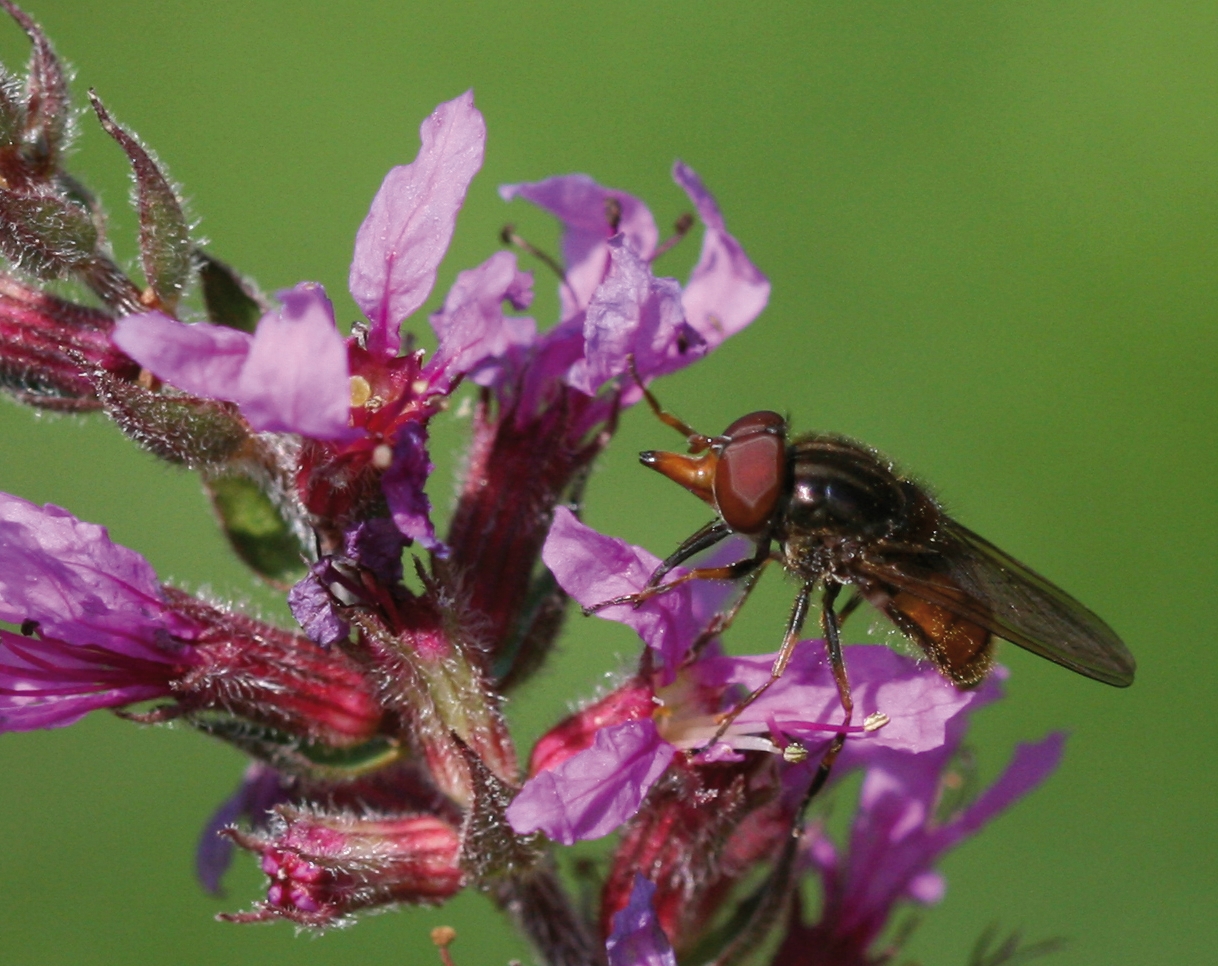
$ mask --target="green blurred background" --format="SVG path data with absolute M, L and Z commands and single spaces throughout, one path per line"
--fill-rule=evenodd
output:
M 839 430 L 871 442 L 929 481 L 958 517 L 1077 595 L 1121 632 L 1140 661 L 1137 686 L 1117 692 L 1006 646 L 1010 699 L 979 717 L 972 736 L 987 777 L 1003 765 L 1013 744 L 1061 727 L 1073 732 L 1064 765 L 1050 783 L 944 862 L 949 889 L 907 947 L 922 964 L 960 964 L 987 923 L 1071 940 L 1052 964 L 1208 964 L 1218 960 L 1218 838 L 1215 834 L 1215 449 L 1218 282 L 1218 2 L 885 2 L 525 4 L 30 0 L 29 8 L 78 71 L 77 102 L 94 85 L 118 119 L 139 131 L 185 187 L 213 251 L 273 289 L 311 278 L 325 283 L 345 323 L 357 317 L 345 286 L 353 236 L 386 169 L 415 156 L 418 124 L 435 104 L 473 86 L 489 127 L 488 149 L 429 310 L 458 271 L 489 256 L 504 221 L 551 249 L 557 235 L 545 217 L 497 200 L 497 184 L 580 170 L 645 199 L 664 225 L 689 207 L 667 174 L 675 156 L 692 164 L 718 196 L 731 228 L 774 284 L 762 318 L 707 361 L 656 386 L 666 404 L 709 433 L 751 408 L 789 410 L 797 427 Z M 68 730 L 0 737 L 0 963 L 16 964 L 436 963 L 427 928 L 455 924 L 460 966 L 498 966 L 528 954 L 487 902 L 470 895 L 444 909 L 387 914 L 312 941 L 284 925 L 254 929 L 212 922 L 216 910 L 244 908 L 260 891 L 252 860 L 238 858 L 224 901 L 205 896 L 193 881 L 192 854 L 200 825 L 240 778 L 240 756 L 192 732 L 135 728 L 101 713 Z M 0 489 L 65 506 L 147 556 L 163 577 L 283 613 L 226 554 L 195 480 L 137 452 L 101 419 L 50 418 L 4 404 Z M 641 410 L 631 412 L 588 491 L 588 521 L 663 554 L 706 518 L 701 504 L 635 463 L 635 452 L 678 440 Z M 623 627 L 572 617 L 558 658 L 508 709 L 526 742 L 637 648 Z M 118 255 L 135 256 L 123 156 L 87 116 L 74 167 L 109 203 Z M 736 648 L 774 649 L 792 589 L 772 574 L 732 635 Z M 437 516 L 446 516 L 465 423 L 446 415 L 435 426 Z M 0 23 L 0 58 L 17 68 L 28 49 L 17 27 Z M 556 302 L 543 270 L 536 314 L 547 325 Z M 662 266 L 683 278 L 697 241 Z

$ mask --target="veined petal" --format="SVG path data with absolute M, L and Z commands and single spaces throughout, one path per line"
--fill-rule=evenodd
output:
M 750 323 L 767 304 L 770 288 L 768 280 L 747 257 L 737 240 L 726 230 L 722 216 L 714 199 L 695 172 L 679 160 L 673 167 L 673 179 L 687 192 L 706 228 L 700 257 L 683 292 L 682 301 L 687 321 L 702 334 L 712 348 Z
M 234 399 L 253 428 L 259 431 L 292 432 L 318 439 L 337 439 L 354 435 L 349 423 L 350 385 L 346 345 L 335 324 L 332 306 L 321 285 L 306 282 L 276 294 L 284 308 L 264 316 L 258 324 Z
M 92 645 L 80 647 L 54 638 L 30 638 L 0 630 L 0 733 L 67 726 L 74 723 L 90 711 L 164 697 L 170 693 L 169 681 L 176 674 L 167 654 L 159 660 L 132 657 Z
M 556 510 L 553 523 L 542 552 L 542 558 L 564 590 L 585 607 L 641 591 L 661 561 L 645 550 L 599 533 L 578 521 L 568 508 L 559 506 Z M 627 603 L 598 611 L 598 616 L 620 622 L 635 630 L 645 642 L 662 656 L 666 669 L 671 671 L 679 665 L 689 647 L 734 589 L 729 583 L 715 581 L 691 581 L 669 592 L 654 597 L 636 609 Z
M 238 398 L 241 374 L 253 342 L 253 336 L 236 329 L 209 323 L 184 324 L 156 311 L 126 316 L 116 322 L 111 340 L 125 353 L 166 383 L 194 395 L 234 402 Z
M 373 353 L 393 356 L 400 347 L 400 323 L 425 301 L 435 282 L 437 268 L 448 247 L 469 185 L 482 163 L 486 133 L 484 118 L 474 106 L 472 90 L 440 105 L 420 126 L 422 145 L 414 163 L 393 168 L 385 178 L 357 235 L 349 282 L 350 293 L 371 324 L 367 346 Z
M 636 813 L 651 787 L 665 771 L 677 750 L 661 739 L 653 721 L 643 718 L 599 730 L 591 747 L 568 758 L 551 770 L 541 772 L 528 781 L 507 810 L 507 819 L 517 833 L 526 834 L 540 830 L 553 840 L 566 845 L 607 835 Z
M 507 202 L 519 196 L 548 211 L 566 225 L 561 244 L 566 283 L 561 287 L 562 319 L 566 320 L 588 305 L 593 293 L 603 280 L 608 266 L 607 240 L 616 233 L 610 224 L 609 207 L 614 204 L 621 208 L 617 229 L 625 236 L 625 241 L 638 257 L 647 260 L 654 252 L 659 235 L 652 214 L 640 200 L 626 193 L 604 188 L 585 174 L 554 177 L 537 182 L 500 186 L 500 196 Z
M 71 641 L 96 645 L 132 657 L 158 659 L 160 652 L 153 642 L 159 630 L 190 638 L 196 629 L 171 613 L 162 600 L 160 586 L 152 567 L 140 554 L 112 542 L 105 527 L 80 521 L 63 509 L 49 504 L 41 508 L 17 497 L 0 493 L 0 619 L 15 623 L 36 620 L 43 634 Z

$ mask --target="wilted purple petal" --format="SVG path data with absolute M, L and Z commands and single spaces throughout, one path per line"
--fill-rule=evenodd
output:
M 676 957 L 669 941 L 660 925 L 652 904 L 656 885 L 637 873 L 627 906 L 613 916 L 612 932 L 606 941 L 606 950 L 609 966 L 676 966 Z
M 528 781 L 507 810 L 507 819 L 517 833 L 527 834 L 541 829 L 550 839 L 566 845 L 607 835 L 636 813 L 650 788 L 665 771 L 676 752 L 674 747 L 661 739 L 652 719 L 643 719 L 607 727 L 597 732 L 593 745 L 565 760 L 553 769 L 541 772 Z
M 498 252 L 477 268 L 459 273 L 442 309 L 432 315 L 430 321 L 439 341 L 436 353 L 428 369 L 442 374 L 444 380 L 436 387 L 445 392 L 456 375 L 473 372 L 485 360 L 503 355 L 512 347 L 532 344 L 536 336 L 536 325 L 532 319 L 504 316 L 502 303 L 509 299 L 515 307 L 531 303 L 532 275 L 518 270 L 515 255 L 510 252 Z
M 335 609 L 335 602 L 324 581 L 331 566 L 329 558 L 324 559 L 310 568 L 310 572 L 289 590 L 287 600 L 291 612 L 309 638 L 323 647 L 328 647 L 346 638 L 350 629 L 349 624 L 338 615 Z
M 112 334 L 112 340 L 124 352 L 163 381 L 185 392 L 204 397 L 232 401 L 238 399 L 242 370 L 251 351 L 253 337 L 249 334 L 229 327 L 206 323 L 184 324 L 155 311 L 127 316 L 118 320 Z
M 61 508 L 51 505 L 40 507 L 12 495 L 0 493 L 0 619 L 14 623 L 36 620 L 43 634 L 73 642 L 93 644 L 130 656 L 162 660 L 161 651 L 152 643 L 160 631 L 168 631 L 182 637 L 193 637 L 196 629 L 170 612 L 161 598 L 160 585 L 152 568 L 142 556 L 110 541 L 106 528 L 81 521 Z
M 702 334 L 712 348 L 750 323 L 766 305 L 770 290 L 770 283 L 748 258 L 735 238 L 727 232 L 716 202 L 692 169 L 678 160 L 673 167 L 673 178 L 688 194 L 705 226 L 702 250 L 682 297 L 685 316 L 689 323 Z
M 608 241 L 609 269 L 602 284 L 593 293 L 584 319 L 585 358 L 574 366 L 568 380 L 571 385 L 593 396 L 607 380 L 627 372 L 629 359 L 633 356 L 639 375 L 646 380 L 674 371 L 702 356 L 706 349 L 705 340 L 683 319 L 681 287 L 674 279 L 653 277 L 648 262 L 634 253 L 621 234 Z
M 447 250 L 469 185 L 482 163 L 486 132 L 483 117 L 474 106 L 472 90 L 438 106 L 419 128 L 422 145 L 414 163 L 395 167 L 387 174 L 357 235 L 349 280 L 350 293 L 371 323 L 367 346 L 373 353 L 395 356 L 400 346 L 400 323 L 423 303 L 433 287 L 438 266 Z
M 196 873 L 203 887 L 215 896 L 221 893 L 220 882 L 231 862 L 234 846 L 232 839 L 219 833 L 246 817 L 255 831 L 268 827 L 269 812 L 274 806 L 287 801 L 289 797 L 280 775 L 272 768 L 260 762 L 253 762 L 247 768 L 240 784 L 234 793 L 220 805 L 203 828 L 196 848 Z
M 660 563 L 659 559 L 640 548 L 601 534 L 583 524 L 566 507 L 558 507 L 541 556 L 564 590 L 584 607 L 641 591 Z M 635 610 L 629 603 L 599 610 L 598 616 L 620 622 L 635 630 L 643 640 L 663 658 L 665 668 L 670 672 L 679 665 L 687 650 L 734 589 L 730 583 L 717 581 L 690 581 L 671 591 L 654 597 Z
M 331 304 L 320 284 L 307 282 L 276 293 L 284 308 L 265 314 L 258 324 L 234 399 L 255 431 L 292 432 L 318 439 L 336 439 L 356 435 L 349 425 L 350 389 L 346 344 L 336 327 Z
M 607 240 L 616 233 L 610 224 L 607 206 L 612 202 L 620 206 L 618 229 L 637 256 L 643 259 L 651 259 L 658 239 L 658 231 L 651 213 L 643 203 L 629 194 L 604 188 L 584 174 L 553 177 L 539 182 L 500 186 L 500 195 L 507 202 L 519 196 L 550 212 L 566 225 L 561 244 L 566 283 L 561 287 L 562 319 L 568 319 L 587 306 L 595 290 L 603 280 L 608 264 Z
M 391 585 L 400 581 L 403 575 L 402 554 L 405 543 L 403 536 L 391 519 L 383 517 L 375 517 L 360 522 L 344 533 L 344 552 L 347 557 L 374 573 L 383 582 Z
M 65 726 L 74 723 L 90 711 L 164 697 L 170 694 L 169 682 L 176 674 L 173 655 L 166 653 L 155 659 L 136 657 L 90 644 L 78 645 L 53 638 L 33 638 L 0 630 L 0 733 Z M 190 654 L 180 654 L 182 669 L 190 663 Z
M 429 516 L 431 505 L 424 488 L 427 479 L 433 468 L 426 449 L 427 437 L 426 430 L 420 423 L 410 422 L 401 427 L 393 449 L 392 463 L 383 475 L 381 485 L 394 523 L 403 535 L 430 550 L 439 550 L 443 545 L 436 538 L 434 528 Z

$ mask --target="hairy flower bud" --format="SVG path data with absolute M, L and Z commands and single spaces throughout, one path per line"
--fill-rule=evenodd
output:
M 444 820 L 430 815 L 400 816 L 359 815 L 354 813 L 327 814 L 288 806 L 278 807 L 267 834 L 247 834 L 231 828 L 226 833 L 242 847 L 260 855 L 262 869 L 270 879 L 266 900 L 247 913 L 221 915 L 222 919 L 235 922 L 257 922 L 285 918 L 302 925 L 320 928 L 338 924 L 355 911 L 400 903 L 436 903 L 449 898 L 461 889 L 465 877 L 458 864 L 460 844 L 458 832 Z

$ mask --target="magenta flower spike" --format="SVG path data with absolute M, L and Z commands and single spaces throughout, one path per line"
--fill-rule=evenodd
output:
M 1020 748 L 1006 773 L 974 803 L 950 811 L 944 790 L 971 711 L 999 697 L 1002 669 L 973 690 L 957 690 L 932 669 L 877 645 L 844 648 L 856 709 L 847 725 L 822 641 L 799 641 L 781 678 L 747 706 L 741 700 L 769 680 L 774 654 L 727 655 L 718 639 L 739 584 L 691 580 L 641 603 L 598 610 L 639 635 L 638 660 L 593 700 L 545 730 L 523 769 L 505 702 L 546 665 L 570 608 L 638 594 L 661 561 L 580 522 L 589 474 L 644 384 L 698 361 L 759 315 L 771 291 L 696 173 L 679 161 L 671 173 L 704 224 L 700 253 L 687 281 L 664 276 L 662 260 L 694 223 L 682 214 L 666 241 L 642 200 L 577 174 L 503 186 L 502 199 L 524 198 L 561 221 L 560 260 L 550 259 L 508 229 L 502 237 L 559 274 L 560 316 L 550 328 L 527 316 L 535 282 L 512 251 L 486 252 L 429 311 L 437 348 L 429 358 L 400 327 L 428 303 L 487 140 L 471 91 L 439 105 L 421 124 L 418 155 L 387 173 L 355 235 L 348 288 L 364 317 L 344 338 L 322 286 L 305 281 L 267 301 L 252 281 L 202 248 L 162 162 L 91 93 L 93 115 L 132 165 L 139 229 L 138 282 L 112 259 L 102 206 L 64 166 L 73 125 L 66 73 L 40 27 L 10 0 L 0 0 L 34 48 L 25 79 L 0 68 L 0 290 L 0 387 L 28 405 L 71 411 L 99 410 L 151 455 L 198 475 L 233 549 L 260 579 L 285 596 L 296 625 L 278 626 L 159 581 L 147 560 L 59 508 L 0 497 L 0 733 L 63 726 L 98 708 L 150 725 L 173 721 L 235 747 L 249 759 L 243 779 L 203 828 L 194 859 L 202 887 L 216 894 L 237 845 L 253 853 L 266 877 L 265 898 L 230 922 L 278 921 L 320 931 L 399 904 L 440 904 L 471 887 L 513 920 L 547 966 L 674 966 L 678 962 L 737 962 L 742 951 L 778 949 L 775 966 L 879 966 L 889 951 L 873 949 L 898 902 L 935 902 L 945 889 L 936 861 L 1053 771 L 1062 736 Z M 447 532 L 432 520 L 429 421 L 453 402 L 473 420 Z M 865 770 L 859 807 L 843 847 L 805 819 L 814 770 L 840 734 L 846 735 L 830 779 Z M 611 836 L 598 895 L 576 902 L 560 875 L 559 846 Z M 807 876 L 820 877 L 824 901 L 818 921 L 805 925 L 797 902 Z M 704 563 L 726 563 L 752 551 L 744 539 L 724 542 Z M 97 308 L 68 301 L 71 286 L 93 293 Z

